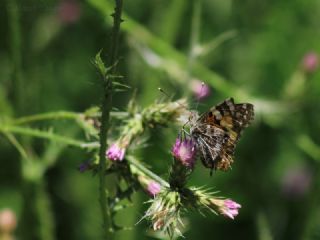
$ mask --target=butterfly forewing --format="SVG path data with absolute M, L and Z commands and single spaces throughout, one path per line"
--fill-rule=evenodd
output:
M 200 152 L 200 157 L 204 165 L 205 166 L 212 169 L 228 170 L 233 162 L 234 149 L 243 129 L 247 127 L 253 119 L 254 114 L 253 105 L 248 103 L 235 104 L 232 97 L 213 107 L 207 112 L 200 116 L 191 128 L 191 134 L 197 144 L 198 149 Z

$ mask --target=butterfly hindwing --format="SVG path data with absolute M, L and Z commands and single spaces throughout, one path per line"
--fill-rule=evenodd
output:
M 204 165 L 209 168 L 215 168 L 214 163 L 215 165 L 215 159 L 219 158 L 219 154 L 220 155 L 223 148 L 224 136 L 224 132 L 221 128 L 213 127 L 213 125 L 206 124 L 206 127 L 199 127 L 194 133 L 198 148 L 200 151 L 200 157 Z

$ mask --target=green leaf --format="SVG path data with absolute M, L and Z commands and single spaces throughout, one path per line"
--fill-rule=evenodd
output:
M 104 62 L 103 61 L 101 57 L 101 54 L 102 50 L 101 50 L 96 54 L 95 58 L 94 63 L 97 68 L 100 72 L 102 76 L 106 76 L 107 72 L 110 69 L 106 67 Z

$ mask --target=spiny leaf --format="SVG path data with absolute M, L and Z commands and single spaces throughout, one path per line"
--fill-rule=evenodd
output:
M 128 89 L 132 88 L 130 86 L 123 84 L 119 82 L 113 81 L 113 86 L 118 87 L 123 87 Z
M 100 72 L 102 76 L 106 76 L 106 75 L 110 68 L 107 68 L 101 57 L 101 54 L 102 50 L 101 50 L 96 54 L 95 58 L 94 63 L 97 68 Z

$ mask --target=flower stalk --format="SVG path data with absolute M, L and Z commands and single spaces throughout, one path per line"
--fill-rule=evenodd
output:
M 12 121 L 13 126 L 14 125 L 18 125 L 30 123 L 40 121 L 53 120 L 68 119 L 77 121 L 82 119 L 85 118 L 92 118 L 101 117 L 101 113 L 100 112 L 92 111 L 92 109 L 90 109 L 84 113 L 77 112 L 63 111 L 59 111 L 49 112 L 31 115 L 18 118 Z M 115 118 L 119 118 L 119 119 L 123 118 L 128 117 L 128 113 L 124 112 L 116 112 L 112 111 L 114 112 L 110 112 L 110 117 Z
M 107 190 L 105 172 L 107 167 L 105 154 L 107 146 L 107 133 L 109 129 L 110 124 L 109 123 L 110 114 L 112 107 L 112 87 L 113 77 L 116 72 L 116 66 L 118 47 L 118 42 L 120 29 L 122 8 L 122 0 L 115 0 L 115 9 L 113 15 L 113 22 L 112 37 L 110 47 L 111 51 L 110 56 L 109 67 L 110 65 L 110 71 L 107 71 L 103 77 L 103 95 L 101 107 L 101 123 L 99 137 L 100 135 L 99 162 L 99 167 L 100 189 L 100 205 L 102 213 L 104 230 L 106 239 L 110 239 L 112 235 L 113 229 L 112 227 L 111 210 L 109 206 L 109 194 Z

